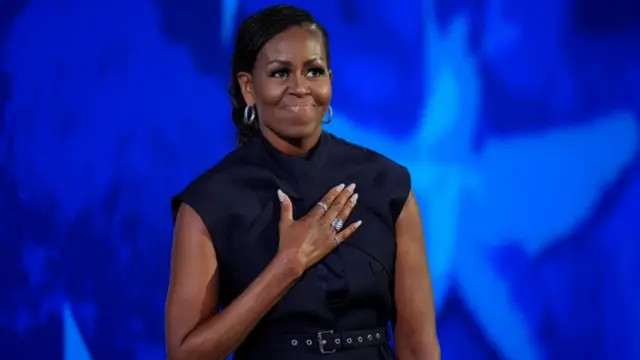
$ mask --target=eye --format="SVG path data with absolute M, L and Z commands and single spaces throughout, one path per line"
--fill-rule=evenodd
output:
M 324 68 L 318 67 L 313 68 L 309 69 L 308 74 L 309 76 L 313 77 L 317 77 L 322 76 L 326 74 L 326 70 Z
M 272 71 L 270 74 L 271 77 L 278 78 L 286 78 L 289 74 L 290 73 L 288 69 L 280 69 L 278 70 Z

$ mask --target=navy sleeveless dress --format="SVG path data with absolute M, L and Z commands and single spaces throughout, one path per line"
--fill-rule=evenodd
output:
M 395 322 L 394 288 L 395 242 L 395 222 L 410 193 L 410 177 L 407 169 L 371 150 L 352 144 L 324 131 L 319 142 L 306 158 L 291 157 L 278 152 L 264 137 L 258 136 L 232 152 L 190 184 L 184 191 L 172 200 L 174 216 L 182 202 L 187 203 L 199 214 L 211 234 L 218 259 L 220 275 L 220 306 L 227 307 L 264 270 L 278 250 L 278 226 L 280 210 L 276 189 L 281 189 L 292 199 L 295 219 L 305 215 L 334 185 L 355 183 L 359 199 L 345 226 L 362 219 L 363 224 L 353 235 L 317 265 L 309 269 L 263 319 L 235 353 L 235 360 L 386 360 L 395 359 L 389 343 L 388 324 Z

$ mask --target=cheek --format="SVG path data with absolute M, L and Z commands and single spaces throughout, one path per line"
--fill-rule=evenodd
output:
M 275 83 L 268 81 L 262 81 L 258 83 L 257 82 L 254 92 L 257 98 L 256 101 L 263 104 L 268 105 L 277 105 L 281 98 L 284 91 L 284 87 L 280 84 Z
M 280 89 L 276 88 L 270 88 L 266 90 L 264 94 L 264 98 L 263 102 L 267 105 L 271 105 L 275 106 L 279 103 L 283 93 Z
M 331 83 L 329 81 L 315 84 L 312 88 L 312 92 L 314 100 L 318 105 L 327 105 L 330 103 L 332 96 L 332 88 Z

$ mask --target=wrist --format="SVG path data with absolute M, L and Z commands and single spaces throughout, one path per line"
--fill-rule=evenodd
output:
M 295 256 L 290 252 L 278 251 L 275 258 L 273 262 L 276 267 L 281 271 L 286 278 L 292 281 L 298 280 L 302 275 L 306 269 L 297 256 Z

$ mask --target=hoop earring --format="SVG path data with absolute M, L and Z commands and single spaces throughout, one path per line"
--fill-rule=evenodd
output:
M 253 106 L 251 106 L 247 105 L 244 110 L 244 118 L 243 120 L 246 125 L 251 125 L 254 121 L 256 116 L 256 112 Z
M 328 124 L 332 122 L 333 118 L 333 111 L 331 106 L 329 105 L 327 109 L 327 116 L 323 121 L 324 124 Z

